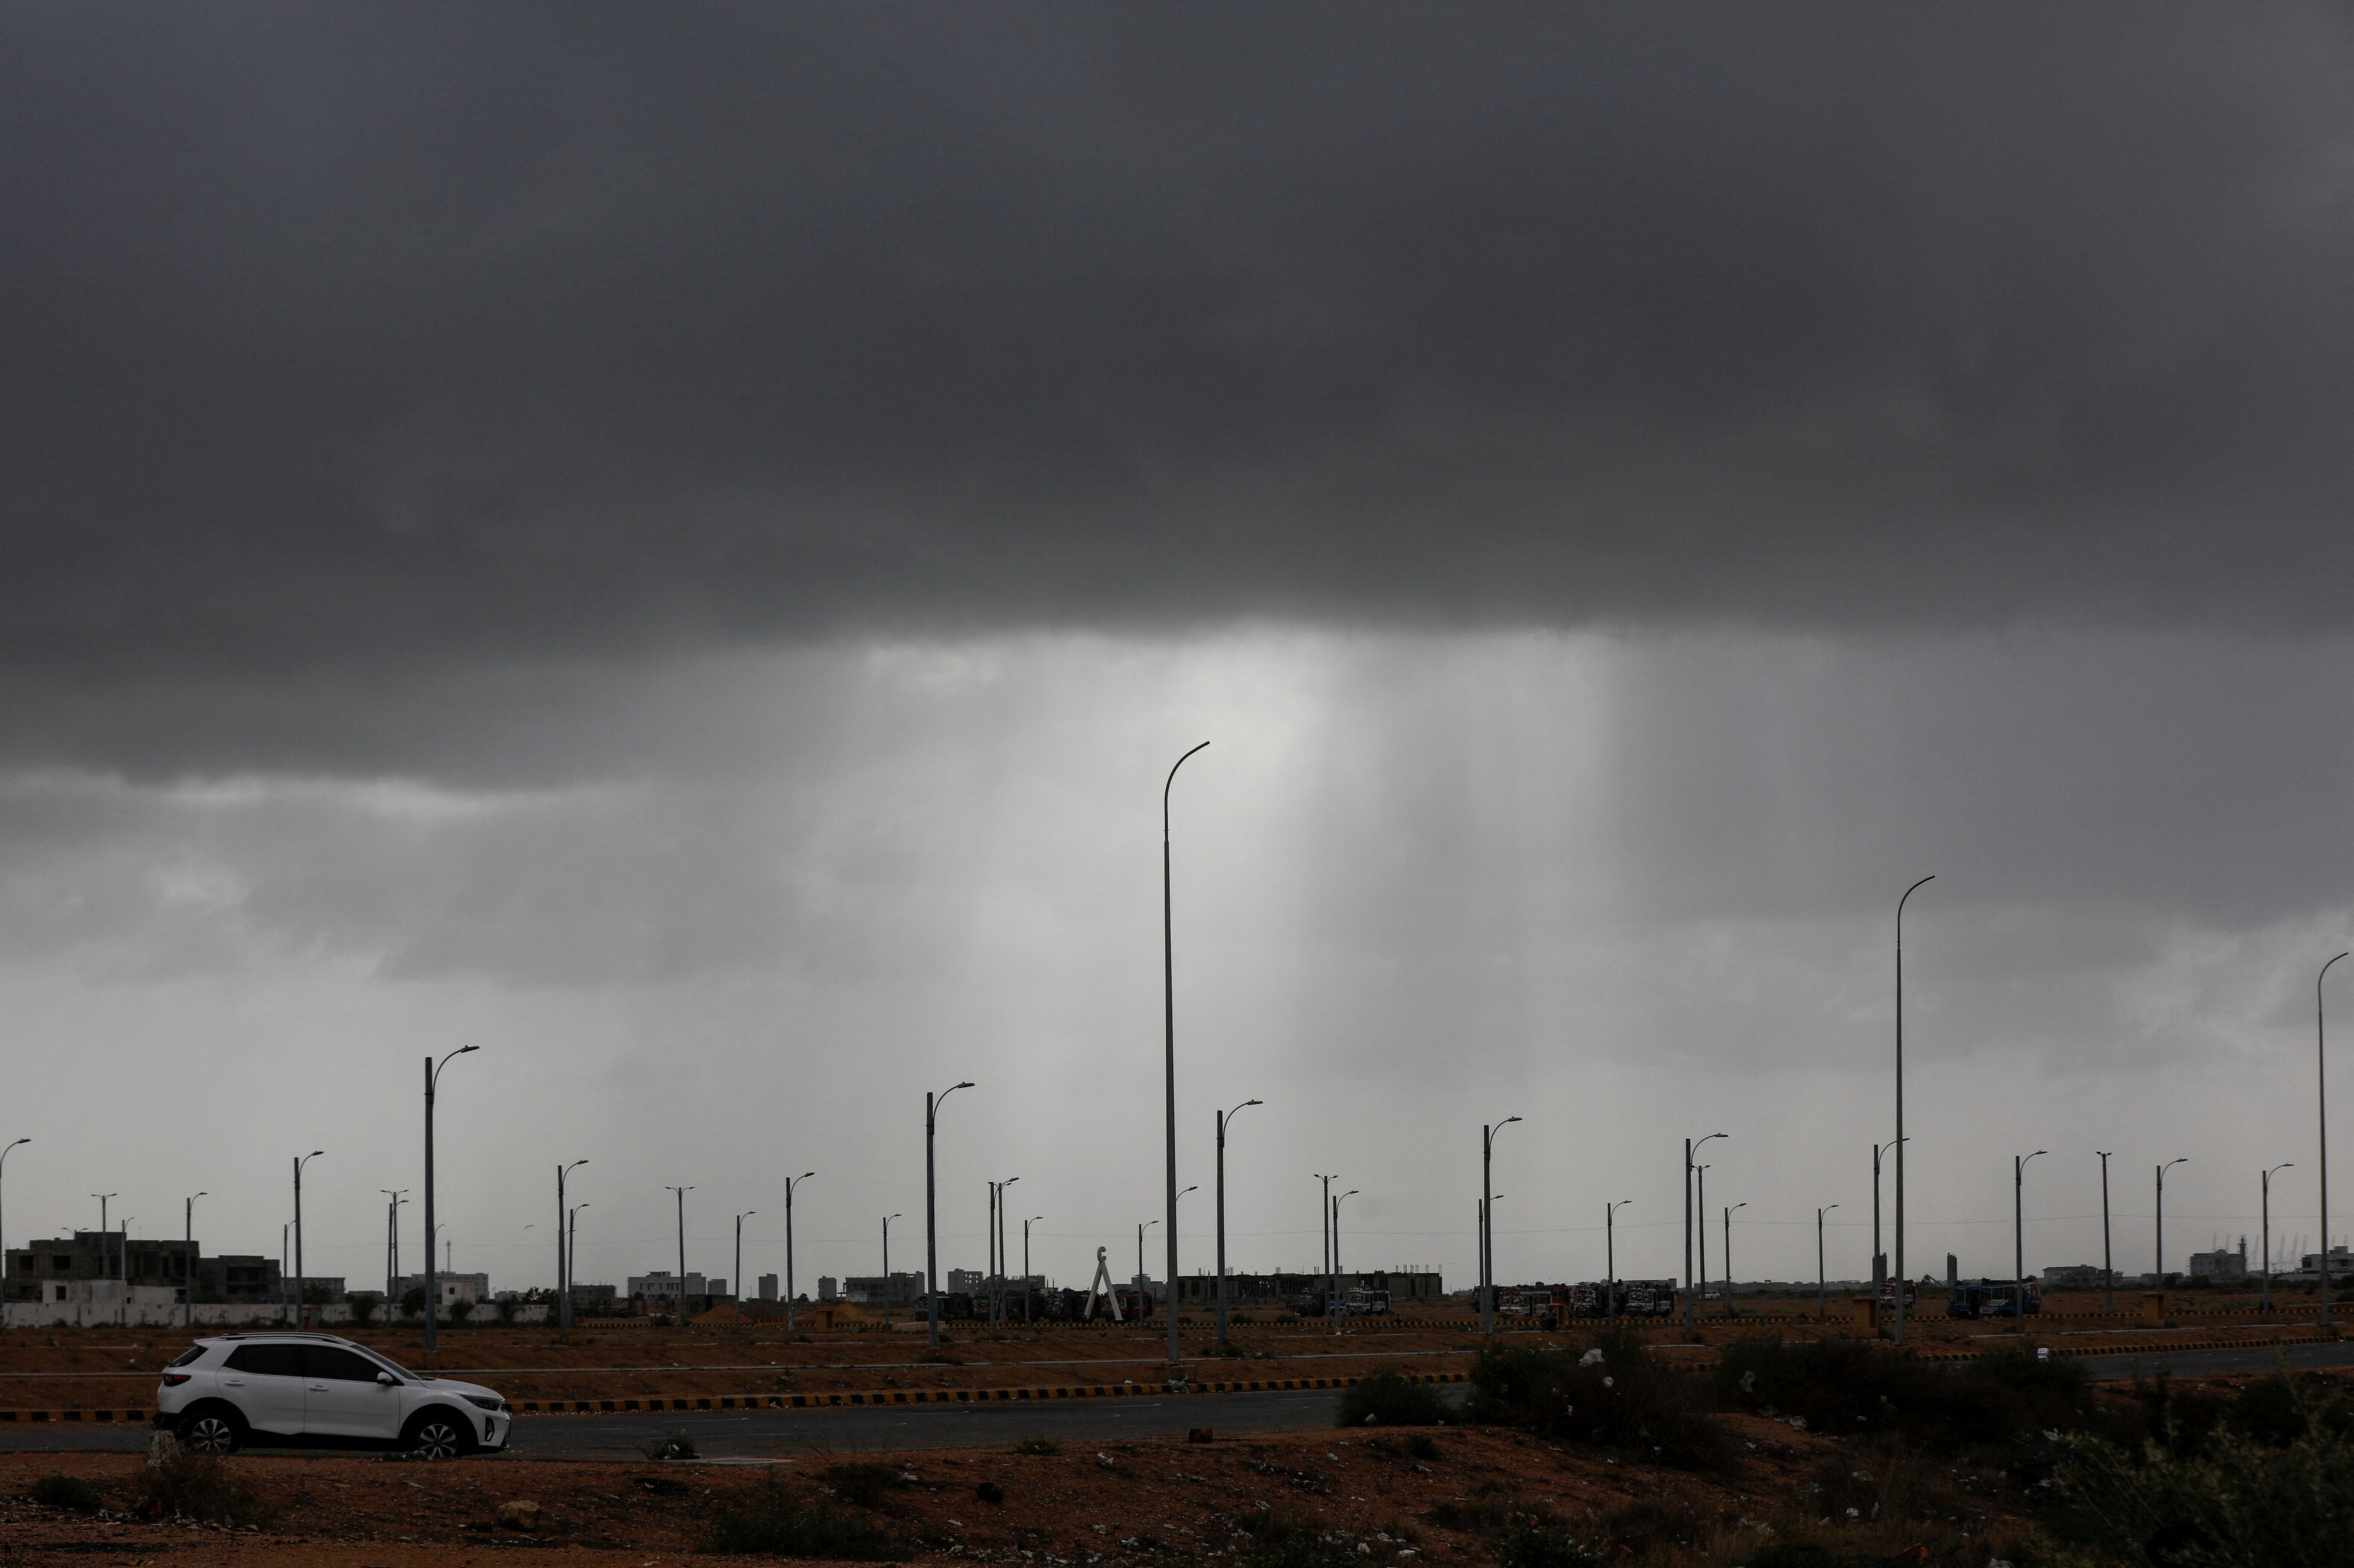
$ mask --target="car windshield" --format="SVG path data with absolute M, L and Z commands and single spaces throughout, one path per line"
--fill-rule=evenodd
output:
M 388 1370 L 405 1381 L 411 1382 L 427 1381 L 421 1375 L 413 1372 L 376 1352 L 363 1347 L 354 1346 L 353 1349 Z

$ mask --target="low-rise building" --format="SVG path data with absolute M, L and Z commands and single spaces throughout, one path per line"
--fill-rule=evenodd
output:
M 900 1308 L 913 1306 L 923 1298 L 926 1293 L 924 1276 L 917 1272 L 904 1272 L 883 1276 L 843 1277 L 838 1287 L 841 1298 L 853 1304 L 867 1306 Z
M 2104 1271 L 2099 1266 L 2080 1264 L 2074 1265 L 2048 1266 L 2041 1272 L 2043 1289 L 2089 1289 L 2101 1287 L 2105 1280 Z
M 2236 1251 L 2219 1249 L 2203 1253 L 2194 1253 L 2190 1256 L 2188 1272 L 2192 1278 L 2203 1278 L 2218 1284 L 2243 1282 L 2248 1277 L 2246 1244 L 2243 1237 Z

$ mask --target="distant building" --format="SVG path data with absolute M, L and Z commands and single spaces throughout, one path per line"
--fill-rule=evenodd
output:
M 486 1273 L 459 1273 L 444 1270 L 436 1273 L 438 1295 L 436 1300 L 437 1312 L 451 1308 L 461 1302 L 469 1306 L 492 1299 L 493 1295 Z M 410 1275 L 394 1280 L 396 1307 L 412 1290 L 423 1288 L 426 1283 L 422 1275 Z
M 2328 1249 L 2327 1254 L 2328 1273 L 2333 1279 L 2342 1274 L 2354 1273 L 2354 1252 L 2349 1252 L 2347 1245 L 2341 1244 Z M 2304 1254 L 2301 1258 L 2301 1271 L 2306 1275 L 2318 1277 L 2324 1254 Z
M 588 1311 L 610 1312 L 619 1306 L 619 1288 L 611 1284 L 576 1285 L 571 1287 L 573 1309 L 577 1312 Z
M 2205 1278 L 2216 1283 L 2235 1283 L 2244 1281 L 2248 1277 L 2246 1244 L 2243 1237 L 2236 1251 L 2218 1250 L 2190 1255 L 2188 1273 L 2194 1278 Z
M 1228 1305 L 1284 1306 L 1302 1294 L 1326 1288 L 1331 1277 L 1315 1273 L 1244 1274 L 1230 1272 L 1227 1277 Z M 1341 1292 L 1361 1287 L 1388 1292 L 1394 1304 L 1411 1301 L 1434 1302 L 1445 1297 L 1438 1270 L 1416 1266 L 1379 1272 L 1340 1274 L 1337 1280 Z M 1182 1307 L 1215 1306 L 1217 1282 L 1214 1272 L 1181 1277 L 1176 1297 Z
M 776 1274 L 768 1274 L 758 1277 L 758 1299 L 765 1301 L 776 1301 L 779 1298 L 779 1278 Z
M 2087 1289 L 2102 1287 L 2105 1279 L 2104 1271 L 2099 1266 L 2080 1264 L 2047 1266 L 2042 1272 L 2041 1280 L 2044 1289 Z
M 924 1298 L 926 1291 L 923 1274 L 905 1271 L 888 1276 L 846 1277 L 839 1284 L 840 1298 L 853 1304 L 898 1308 L 914 1306 Z
M 0 1296 L 14 1301 L 63 1301 L 71 1293 L 58 1287 L 101 1280 L 118 1281 L 137 1288 L 171 1290 L 175 1300 L 186 1300 L 191 1260 L 197 1303 L 274 1303 L 285 1298 L 278 1261 L 257 1255 L 228 1255 L 207 1258 L 186 1240 L 125 1239 L 121 1232 L 76 1232 L 69 1238 L 37 1241 L 6 1251 Z M 335 1299 L 342 1299 L 342 1279 L 335 1279 Z
M 947 1274 L 944 1287 L 948 1293 L 978 1294 L 983 1289 L 985 1277 L 983 1272 L 979 1270 L 951 1268 Z
M 822 1304 L 833 1302 L 840 1298 L 839 1283 L 835 1277 L 821 1276 L 818 1282 L 818 1299 Z
M 656 1270 L 645 1276 L 628 1277 L 628 1294 L 632 1301 L 643 1303 L 647 1310 L 694 1313 L 707 1310 L 713 1305 L 729 1299 L 727 1279 L 716 1277 L 710 1277 L 690 1271 L 683 1280 L 667 1270 Z

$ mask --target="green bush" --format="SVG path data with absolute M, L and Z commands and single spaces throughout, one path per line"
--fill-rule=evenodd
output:
M 34 1482 L 30 1494 L 32 1500 L 38 1504 L 82 1513 L 97 1512 L 103 1503 L 101 1495 L 92 1485 L 80 1478 L 54 1473 Z
M 786 1558 L 844 1561 L 903 1561 L 910 1552 L 871 1518 L 802 1496 L 778 1482 L 772 1472 L 756 1486 L 716 1499 L 697 1524 L 694 1548 L 700 1553 L 746 1555 L 765 1554 Z
M 1426 1426 L 1442 1424 L 1447 1414 L 1446 1404 L 1435 1386 L 1411 1380 L 1396 1372 L 1384 1372 L 1358 1381 L 1344 1391 L 1338 1408 L 1337 1425 L 1344 1427 L 1369 1425 L 1390 1426 Z
M 2055 1473 L 2060 1489 L 2090 1524 L 2095 1542 L 2119 1555 L 2168 1568 L 2275 1568 L 2283 1564 L 2324 1565 L 2354 1563 L 2354 1445 L 2321 1392 L 2284 1376 L 2277 1381 L 2285 1394 L 2261 1396 L 2257 1410 L 2285 1396 L 2297 1425 L 2286 1443 L 2270 1443 L 2226 1423 L 2192 1440 L 2180 1425 L 2170 1425 L 2135 1451 L 2095 1437 L 2080 1438 L 2062 1458 Z
M 1730 1451 L 1724 1435 L 1709 1414 L 1702 1388 L 1691 1378 L 1645 1356 L 1640 1341 L 1624 1333 L 1598 1334 L 1585 1354 L 1544 1349 L 1490 1349 L 1480 1353 L 1469 1375 L 1470 1395 L 1466 1413 L 1474 1420 L 1522 1426 L 1553 1436 L 1625 1452 L 1681 1468 L 1704 1468 L 1723 1462 Z
M 1921 1362 L 1865 1340 L 1827 1340 L 1787 1344 L 1772 1338 L 1751 1338 L 1728 1346 L 1714 1373 L 1715 1396 L 1727 1406 L 1797 1415 L 1818 1431 L 1847 1436 L 1893 1431 L 1933 1448 L 1996 1443 L 2027 1433 L 2082 1426 L 2093 1414 L 2089 1381 L 2080 1363 L 2060 1359 L 2041 1361 L 2031 1349 L 2005 1349 L 1956 1366 Z

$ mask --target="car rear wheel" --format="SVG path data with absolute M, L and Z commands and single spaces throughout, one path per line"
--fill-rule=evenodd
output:
M 404 1446 L 418 1457 L 428 1461 L 460 1457 L 473 1447 L 472 1434 L 461 1417 L 447 1410 L 429 1410 L 413 1418 L 404 1435 Z
M 233 1410 L 216 1406 L 206 1406 L 190 1413 L 180 1424 L 177 1435 L 183 1445 L 197 1451 L 215 1454 L 231 1454 L 242 1446 L 246 1436 L 245 1425 Z

